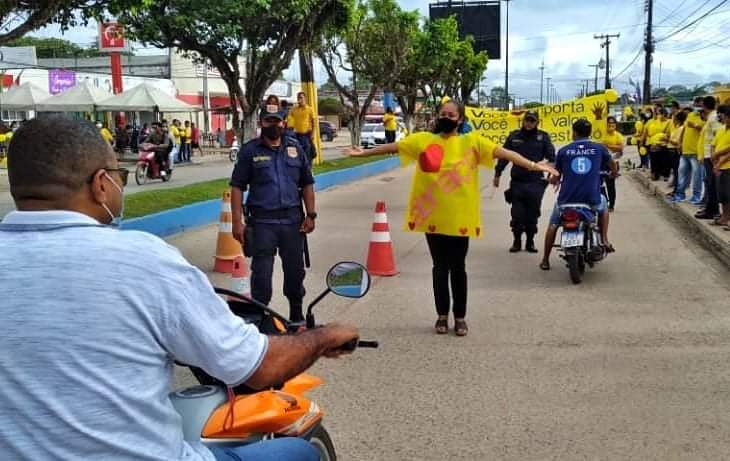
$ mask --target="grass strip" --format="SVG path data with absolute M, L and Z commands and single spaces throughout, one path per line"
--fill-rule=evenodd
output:
M 124 215 L 125 219 L 139 217 L 195 203 L 213 199 L 221 198 L 223 192 L 228 186 L 229 178 L 218 179 L 191 184 L 175 188 L 161 189 L 139 192 L 125 196 L 125 206 Z M 345 157 L 323 162 L 313 168 L 314 175 L 361 165 L 375 161 L 382 160 L 384 156 L 374 157 Z

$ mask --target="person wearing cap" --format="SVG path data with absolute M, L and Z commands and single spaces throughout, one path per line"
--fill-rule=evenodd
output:
M 514 238 L 513 243 L 509 250 L 512 254 L 522 250 L 522 234 L 526 234 L 525 249 L 531 253 L 538 253 L 534 243 L 534 237 L 537 233 L 537 225 L 540 215 L 541 203 L 547 183 L 542 171 L 529 170 L 518 165 L 513 165 L 511 169 L 511 176 L 510 189 L 504 194 L 511 204 L 511 226 Z M 512 131 L 504 144 L 505 149 L 513 150 L 529 160 L 536 162 L 547 160 L 550 164 L 555 162 L 555 149 L 547 132 L 538 129 L 539 117 L 537 111 L 529 110 L 524 115 L 521 129 Z M 494 181 L 494 186 L 499 188 L 501 175 L 509 163 L 507 159 L 500 159 L 496 167 Z
M 539 267 L 543 270 L 550 270 L 550 255 L 561 220 L 560 206 L 566 204 L 585 204 L 591 206 L 599 217 L 599 225 L 603 244 L 607 252 L 613 252 L 615 248 L 608 242 L 608 232 L 609 216 L 607 199 L 601 192 L 601 171 L 610 171 L 614 177 L 618 171 L 617 166 L 605 145 L 591 141 L 592 124 L 586 119 L 579 119 L 574 122 L 572 126 L 574 141 L 560 149 L 555 158 L 555 167 L 560 173 L 560 191 L 550 219 L 550 224 L 545 236 L 545 246 L 543 259 Z
M 305 292 L 303 282 L 305 275 L 303 253 L 303 233 L 312 233 L 317 215 L 315 208 L 314 180 L 307 155 L 295 138 L 284 135 L 286 115 L 275 105 L 266 105 L 260 114 L 261 135 L 242 146 L 231 177 L 233 230 L 234 237 L 245 246 L 247 255 L 252 257 L 252 297 L 267 305 L 272 296 L 272 280 L 274 257 L 278 250 L 284 273 L 284 293 L 290 304 L 290 320 L 303 321 L 302 303 Z M 248 190 L 247 202 L 243 204 L 243 193 Z M 302 213 L 301 201 L 303 197 L 306 215 Z M 245 225 L 242 219 L 246 216 Z M 253 240 L 246 242 L 246 238 Z

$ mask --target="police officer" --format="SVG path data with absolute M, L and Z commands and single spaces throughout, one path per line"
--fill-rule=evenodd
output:
M 232 198 L 233 236 L 246 247 L 246 254 L 252 257 L 252 297 L 267 305 L 272 296 L 272 280 L 274 257 L 278 251 L 282 263 L 284 275 L 284 293 L 290 304 L 290 320 L 303 321 L 302 303 L 305 292 L 303 282 L 305 274 L 303 255 L 303 234 L 314 231 L 316 218 L 315 205 L 314 182 L 308 159 L 300 144 L 294 139 L 285 135 L 284 113 L 276 108 L 265 107 L 260 116 L 261 136 L 250 141 L 242 146 L 231 178 Z M 243 194 L 248 189 L 248 196 L 245 207 L 242 202 Z M 304 216 L 301 204 L 302 197 L 306 211 Z M 242 213 L 246 217 L 245 225 L 242 221 Z
M 510 189 L 504 195 L 511 204 L 511 226 L 515 241 L 509 250 L 512 254 L 522 250 L 522 233 L 526 235 L 525 250 L 531 253 L 538 253 L 534 243 L 534 237 L 537 232 L 537 224 L 540 214 L 541 202 L 547 183 L 540 171 L 531 171 L 513 164 L 511 171 Z M 546 160 L 552 164 L 555 160 L 555 149 L 547 132 L 538 129 L 539 117 L 537 112 L 531 110 L 526 112 L 523 118 L 521 129 L 513 131 L 508 137 L 504 145 L 506 149 L 512 150 L 535 162 Z M 495 170 L 494 186 L 499 187 L 500 177 L 509 162 L 500 159 Z

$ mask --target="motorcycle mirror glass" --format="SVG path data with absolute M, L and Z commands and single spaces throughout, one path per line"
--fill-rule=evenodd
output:
M 361 298 L 369 291 L 371 279 L 367 269 L 359 263 L 351 262 L 340 262 L 332 267 L 328 273 L 327 278 L 327 287 L 334 293 L 340 296 L 351 298 Z

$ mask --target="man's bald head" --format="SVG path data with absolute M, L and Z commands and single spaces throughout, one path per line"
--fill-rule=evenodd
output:
M 8 175 L 11 193 L 16 204 L 26 201 L 45 201 L 59 204 L 71 199 L 82 189 L 94 172 L 111 165 L 115 158 L 110 146 L 101 136 L 98 129 L 91 123 L 62 116 L 53 116 L 28 121 L 16 131 L 9 146 L 8 157 Z

